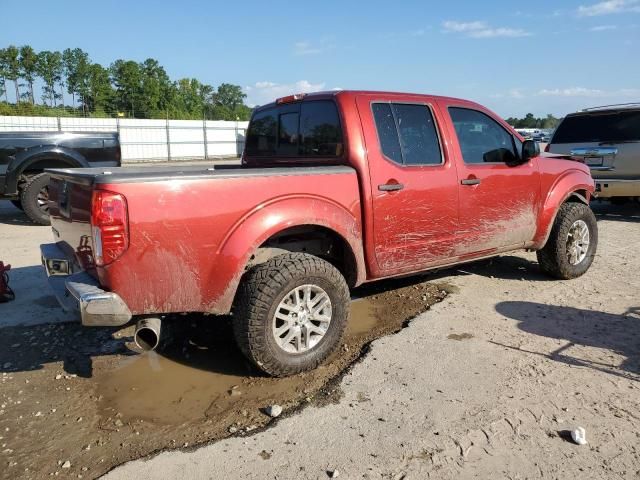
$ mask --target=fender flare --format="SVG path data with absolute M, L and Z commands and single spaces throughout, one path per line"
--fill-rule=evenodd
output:
M 6 182 L 5 193 L 13 194 L 17 192 L 17 186 L 20 175 L 32 165 L 42 160 L 52 160 L 65 163 L 67 167 L 75 168 L 88 167 L 90 166 L 86 159 L 76 151 L 68 148 L 56 146 L 45 145 L 25 150 L 20 152 L 9 162 L 6 173 Z
M 352 214 L 349 210 L 327 198 L 308 195 L 297 195 L 277 198 L 267 203 L 258 206 L 246 214 L 236 222 L 219 245 L 214 266 L 207 274 L 207 284 L 215 286 L 209 299 L 212 313 L 229 313 L 240 281 L 252 256 L 264 242 L 278 233 L 295 226 L 316 226 L 326 228 L 341 237 L 349 247 L 355 260 L 356 276 L 356 285 L 362 283 L 366 277 L 366 270 L 363 251 L 360 219 Z
M 550 189 L 543 205 L 540 210 L 537 231 L 533 241 L 533 248 L 536 249 L 542 248 L 546 243 L 550 234 L 558 212 L 561 205 L 571 198 L 574 198 L 582 203 L 589 205 L 590 196 L 595 190 L 594 182 L 590 174 L 578 169 L 571 169 L 566 171 L 563 175 L 559 177 Z M 585 191 L 587 195 L 582 195 L 579 191 Z

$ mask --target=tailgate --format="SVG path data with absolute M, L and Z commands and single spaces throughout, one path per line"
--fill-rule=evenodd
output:
M 75 260 L 79 269 L 86 270 L 95 277 L 95 270 L 92 253 L 93 249 L 91 218 L 91 203 L 93 187 L 93 183 L 90 178 L 76 176 L 72 173 L 62 174 L 52 170 L 49 188 L 49 210 L 54 240 L 67 255 Z

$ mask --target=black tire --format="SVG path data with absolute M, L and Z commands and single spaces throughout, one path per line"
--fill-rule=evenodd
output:
M 301 253 L 289 253 L 272 258 L 264 264 L 256 266 L 247 272 L 241 281 L 234 308 L 233 328 L 237 343 L 244 355 L 262 371 L 272 376 L 283 377 L 314 369 L 324 361 L 340 345 L 348 319 L 350 298 L 349 289 L 343 276 L 333 265 L 315 256 Z M 317 344 L 308 350 L 300 353 L 287 352 L 277 344 L 272 328 L 275 314 L 282 300 L 295 288 L 305 284 L 309 284 L 322 288 L 329 298 L 332 310 L 331 319 L 325 334 Z
M 49 212 L 47 201 L 48 201 L 48 194 L 49 174 L 42 173 L 37 175 L 30 177 L 24 186 L 21 191 L 20 201 L 23 207 L 25 214 L 35 223 L 42 225 L 50 225 Z
M 20 200 L 10 200 L 11 203 L 17 208 L 21 210 L 23 210 L 23 208 L 22 204 Z
M 537 252 L 537 259 L 542 270 L 553 277 L 561 279 L 569 279 L 576 278 L 584 274 L 590 267 L 596 254 L 598 239 L 598 230 L 595 216 L 589 206 L 581 203 L 567 202 L 560 207 L 550 234 L 545 246 Z M 572 264 L 569 259 L 568 250 L 571 240 L 569 235 L 573 225 L 580 220 L 585 223 L 589 232 L 589 244 L 584 258 L 576 264 Z

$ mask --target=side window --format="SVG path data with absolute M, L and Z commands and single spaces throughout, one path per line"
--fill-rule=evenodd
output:
M 391 105 L 387 103 L 375 103 L 373 106 L 373 113 L 381 149 L 383 154 L 389 159 L 397 163 L 402 164 L 402 157 L 399 140 L 394 118 L 391 109 Z
M 450 107 L 449 112 L 456 131 L 464 162 L 468 164 L 497 163 L 510 163 L 516 161 L 517 157 L 514 147 L 513 136 L 494 120 L 482 112 L 464 108 Z
M 436 165 L 442 163 L 442 155 L 434 121 L 430 109 L 424 105 L 412 104 L 374 103 L 372 107 L 381 149 L 384 155 L 394 162 L 406 165 Z
M 402 151 L 404 163 L 408 165 L 415 165 L 426 164 L 430 165 L 442 163 L 442 156 L 440 151 L 440 147 L 434 123 L 430 110 L 425 105 L 401 104 L 392 105 L 395 113 Z

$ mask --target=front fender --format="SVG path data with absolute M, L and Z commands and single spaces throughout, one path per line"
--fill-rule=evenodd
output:
M 90 166 L 86 159 L 76 151 L 65 147 L 47 145 L 31 148 L 18 152 L 15 156 L 9 163 L 6 174 L 6 192 L 16 193 L 18 180 L 23 171 L 29 170 L 29 167 L 42 160 L 51 160 L 64 163 L 66 166 L 74 168 L 88 167 Z
M 266 204 L 260 205 L 241 218 L 231 229 L 219 246 L 207 283 L 212 286 L 208 300 L 210 313 L 229 313 L 241 278 L 251 257 L 262 244 L 274 235 L 291 227 L 310 225 L 315 225 L 327 228 L 341 236 L 350 247 L 356 261 L 357 275 L 356 285 L 362 283 L 366 275 L 362 244 L 359 201 L 351 211 L 327 198 L 311 196 L 297 196 L 276 199 Z
M 576 196 L 576 199 L 588 202 L 591 195 L 595 189 L 594 182 L 590 174 L 580 169 L 573 168 L 566 171 L 560 176 L 556 180 L 548 191 L 538 217 L 538 227 L 533 242 L 532 248 L 537 249 L 542 248 L 546 243 L 560 206 L 572 196 Z M 583 191 L 587 192 L 587 198 L 576 192 Z

